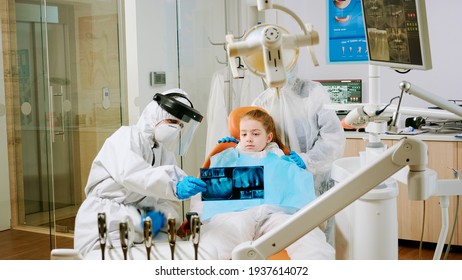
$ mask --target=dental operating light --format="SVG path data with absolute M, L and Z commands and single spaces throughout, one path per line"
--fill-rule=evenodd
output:
M 280 88 L 287 82 L 287 71 L 293 68 L 298 58 L 300 47 L 308 46 L 315 66 L 319 65 L 317 61 L 311 46 L 319 44 L 319 37 L 317 32 L 305 25 L 297 15 L 287 8 L 279 5 L 274 4 L 270 1 L 257 0 L 257 9 L 260 11 L 271 9 L 276 9 L 285 12 L 297 21 L 304 34 L 291 35 L 288 31 L 281 27 L 273 24 L 259 24 L 253 27 L 245 33 L 241 41 L 234 41 L 234 36 L 231 34 L 226 35 L 227 48 L 232 74 L 235 79 L 239 76 L 237 70 L 236 64 L 233 58 L 237 57 L 241 57 L 246 67 L 253 73 L 263 78 L 270 88 Z

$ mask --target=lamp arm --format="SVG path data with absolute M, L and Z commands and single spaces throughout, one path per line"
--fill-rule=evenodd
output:
M 459 106 L 436 95 L 406 81 L 402 81 L 398 87 L 403 90 L 409 94 L 414 95 L 419 98 L 433 104 L 438 106 L 443 109 L 455 114 L 460 117 L 462 117 L 462 107 Z
M 427 171 L 426 167 L 427 161 L 427 147 L 425 143 L 418 139 L 408 138 L 404 138 L 388 149 L 372 163 L 363 167 L 310 203 L 293 215 L 284 223 L 273 229 L 254 241 L 242 243 L 233 250 L 232 259 L 265 259 L 274 254 L 279 252 L 312 230 L 320 224 L 341 210 L 346 207 L 405 166 L 409 164 L 410 172 L 409 177 L 417 176 L 419 179 L 409 181 L 418 184 L 426 181 Z M 423 184 L 422 187 L 427 188 L 429 184 Z M 421 193 L 429 194 L 429 191 L 421 191 Z
M 304 33 L 305 35 L 309 35 L 309 33 L 308 29 L 301 19 L 300 17 L 291 10 L 281 5 L 275 4 L 273 4 L 273 8 L 276 9 L 280 10 L 290 15 L 297 23 L 300 27 Z
M 291 10 L 281 5 L 273 4 L 272 8 L 280 10 L 290 15 L 298 24 L 303 31 L 304 35 L 300 35 L 296 36 L 298 40 L 296 42 L 302 42 L 296 45 L 301 46 L 307 46 L 312 59 L 313 65 L 315 66 L 319 66 L 319 63 L 315 54 L 312 46 L 319 44 L 319 36 L 317 32 L 313 30 L 312 26 L 309 27 L 305 24 L 303 22 L 300 17 Z

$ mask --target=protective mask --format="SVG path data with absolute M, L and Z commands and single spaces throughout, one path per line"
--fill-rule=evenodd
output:
M 171 141 L 175 139 L 178 135 L 181 129 L 180 125 L 176 124 L 172 124 L 162 123 L 155 127 L 154 133 L 154 137 L 157 142 L 163 143 Z

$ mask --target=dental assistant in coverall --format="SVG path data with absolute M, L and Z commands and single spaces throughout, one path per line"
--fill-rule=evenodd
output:
M 172 89 L 161 93 L 157 93 L 143 111 L 136 125 L 128 126 L 123 126 L 113 133 L 105 142 L 92 164 L 85 190 L 86 198 L 80 207 L 76 217 L 74 240 L 74 248 L 79 250 L 83 257 L 92 250 L 99 248 L 99 236 L 97 219 L 98 213 L 106 213 L 107 236 L 113 244 L 120 244 L 119 227 L 120 222 L 126 222 L 132 231 L 130 243 L 140 243 L 144 240 L 143 231 L 143 219 L 148 216 L 152 219 L 152 234 L 166 230 L 166 220 L 171 217 L 175 218 L 177 224 L 181 223 L 181 201 L 206 190 L 206 184 L 202 180 L 188 175 L 177 166 L 175 151 L 181 156 L 186 152 L 196 128 L 203 119 L 202 115 L 194 109 L 187 93 L 180 89 Z

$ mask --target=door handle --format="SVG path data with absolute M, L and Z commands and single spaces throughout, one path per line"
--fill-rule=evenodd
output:
M 63 104 L 64 94 L 64 86 L 60 86 L 60 90 L 57 94 L 53 92 L 54 87 L 53 86 L 49 86 L 50 97 L 49 100 L 50 112 L 49 116 L 50 120 L 49 125 L 50 123 L 50 131 L 52 138 L 52 142 L 55 143 L 55 136 L 57 135 L 62 136 L 63 143 L 65 140 L 65 135 L 64 126 L 65 122 L 64 117 L 64 108 Z M 56 131 L 55 123 L 56 115 L 55 116 L 54 100 L 55 96 L 60 98 L 61 108 L 61 129 L 60 131 Z
M 49 107 L 48 122 L 50 130 L 50 134 L 52 139 L 52 143 L 56 142 L 55 141 L 55 136 L 54 121 L 55 117 L 54 112 L 54 106 L 53 97 L 54 99 L 53 90 L 53 86 L 50 85 L 48 88 L 48 96 L 49 94 L 48 103 Z
M 62 135 L 62 139 L 64 143 L 65 141 L 65 123 L 64 106 L 64 86 L 60 86 L 60 91 L 58 95 L 60 97 L 61 107 L 61 131 L 60 131 L 55 135 Z

